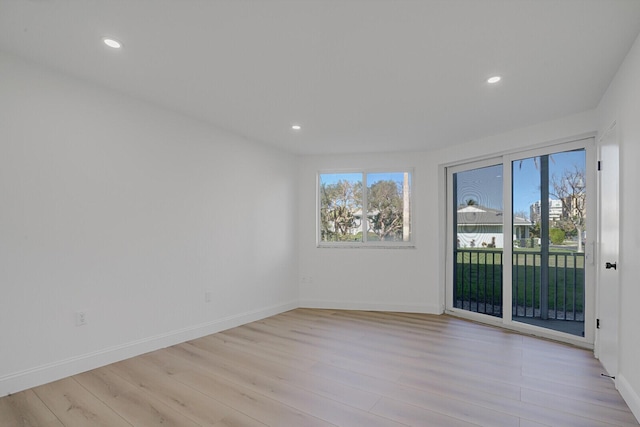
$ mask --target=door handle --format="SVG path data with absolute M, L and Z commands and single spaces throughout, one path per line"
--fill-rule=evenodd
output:
M 607 269 L 609 269 L 614 268 L 612 269 L 617 270 L 617 264 L 616 262 L 610 263 L 612 262 L 606 262 L 605 267 Z

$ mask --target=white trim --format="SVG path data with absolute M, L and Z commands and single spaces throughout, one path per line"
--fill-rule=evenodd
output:
M 297 308 L 298 302 L 292 301 L 287 303 L 258 309 L 173 331 L 88 353 L 0 377 L 0 396 L 4 396 L 74 375 L 83 372 L 143 354 L 163 348 L 222 331 Z
M 375 244 L 370 243 L 366 244 L 355 244 L 352 242 L 345 242 L 341 245 L 340 242 L 329 242 L 326 244 L 320 244 L 316 247 L 319 249 L 416 249 L 415 244 L 397 244 L 393 245 Z
M 597 214 L 596 239 L 592 243 L 591 249 L 592 253 L 592 263 L 595 263 L 595 270 L 596 282 L 595 293 L 596 297 L 595 306 L 595 318 L 600 319 L 603 315 L 601 304 L 600 295 L 602 291 L 602 284 L 600 278 L 604 261 L 601 254 L 602 230 L 602 211 L 603 205 L 602 200 L 603 192 L 601 180 L 601 173 L 596 170 Z M 620 339 L 619 335 L 620 315 L 620 295 L 618 290 L 617 313 L 617 322 L 615 334 L 617 344 L 614 365 L 610 366 L 612 362 L 607 361 L 607 356 L 603 365 L 610 375 L 614 376 L 618 375 L 619 363 L 619 347 Z M 603 133 L 599 135 L 596 146 L 596 165 L 601 159 L 602 144 L 613 132 L 617 132 L 617 122 L 615 119 Z M 596 329 L 594 341 L 594 354 L 597 359 L 601 360 L 602 350 L 602 341 L 601 337 L 602 329 Z M 620 214 L 620 201 L 618 197 L 618 225 Z M 619 255 L 620 250 L 619 243 L 620 236 L 618 236 L 618 246 L 616 250 Z M 616 144 L 619 148 L 619 139 L 616 139 Z M 618 289 L 620 279 L 618 277 Z M 613 135 L 617 137 L 617 133 Z M 620 178 L 618 175 L 618 183 Z M 611 370 L 616 372 L 609 372 Z
M 502 260 L 504 265 L 508 259 L 510 268 L 503 268 L 502 274 L 503 276 L 503 287 L 502 292 L 503 298 L 502 313 L 504 321 L 504 327 L 511 328 L 513 320 L 513 310 L 512 301 L 513 290 L 512 286 L 513 280 L 513 219 L 514 215 L 513 202 L 513 174 L 512 163 L 509 155 L 504 155 L 502 158 L 503 171 L 502 169 L 503 183 L 503 234 L 509 233 L 508 241 L 503 235 L 503 240 L 506 240 L 503 249 Z M 512 284 L 508 286 L 504 286 L 505 283 Z
M 446 168 L 461 166 L 463 171 L 470 168 L 466 165 L 470 163 L 474 163 L 510 155 L 516 155 L 531 151 L 533 152 L 547 148 L 551 149 L 555 146 L 561 146 L 565 144 L 575 143 L 592 138 L 597 137 L 597 132 L 586 132 L 588 133 L 581 134 L 571 137 L 567 137 L 536 144 L 530 144 L 526 146 L 507 149 L 494 152 L 469 158 L 461 158 L 457 160 L 446 162 L 440 165 Z
M 616 387 L 627 404 L 635 417 L 640 423 L 640 396 L 633 388 L 624 375 L 620 374 L 616 377 Z
M 300 300 L 300 308 L 311 308 L 326 309 L 347 310 L 370 311 L 393 312 L 419 313 L 428 314 L 442 314 L 442 311 L 437 304 L 398 304 L 388 303 L 366 302 L 348 302 L 340 301 L 318 300 Z
M 448 205 L 448 193 L 450 185 L 447 168 L 443 165 L 438 165 L 438 181 L 440 185 L 438 185 L 438 209 L 439 213 L 438 220 L 438 248 L 442 248 L 438 253 L 439 262 L 438 275 L 438 302 L 440 306 L 440 312 L 444 313 L 447 306 L 448 297 L 447 294 L 448 290 L 447 281 L 450 270 L 448 268 L 451 262 L 452 255 L 449 255 L 449 242 L 454 241 L 448 230 L 448 217 L 453 210 Z

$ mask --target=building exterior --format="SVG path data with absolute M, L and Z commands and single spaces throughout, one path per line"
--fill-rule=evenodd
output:
M 552 225 L 562 219 L 564 214 L 563 205 L 562 201 L 560 200 L 549 199 L 549 220 Z M 530 205 L 530 218 L 532 223 L 540 222 L 541 216 L 541 201 L 537 201 Z
M 484 247 L 495 248 L 504 248 L 503 229 L 503 212 L 499 210 L 484 207 L 476 205 L 462 206 L 458 209 L 457 220 L 457 244 L 459 248 L 480 248 Z M 519 241 L 526 240 L 529 236 L 529 230 L 532 223 L 525 218 L 514 216 L 513 235 L 513 241 Z

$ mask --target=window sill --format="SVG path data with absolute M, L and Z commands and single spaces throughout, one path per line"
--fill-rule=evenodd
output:
M 416 249 L 416 246 L 414 244 L 394 245 L 383 245 L 361 244 L 348 244 L 322 244 L 315 246 L 319 249 Z

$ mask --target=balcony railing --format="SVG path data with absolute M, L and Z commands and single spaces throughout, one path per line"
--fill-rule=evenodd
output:
M 541 278 L 541 253 L 529 250 L 517 250 L 513 251 L 512 274 L 513 278 L 512 289 L 512 309 L 513 317 L 575 321 L 584 322 L 584 253 L 565 251 L 550 251 L 548 258 L 548 278 L 547 285 Z M 499 317 L 503 316 L 502 297 L 503 253 L 501 249 L 463 249 L 457 248 L 455 252 L 456 266 L 454 272 L 454 307 Z M 546 294 L 546 303 L 541 298 Z

